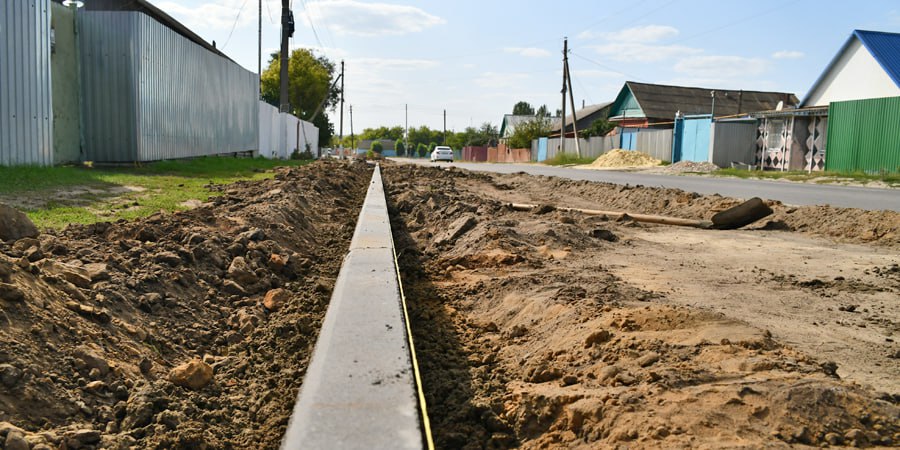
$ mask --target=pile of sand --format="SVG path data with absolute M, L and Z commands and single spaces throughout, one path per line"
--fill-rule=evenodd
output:
M 662 169 L 662 172 L 667 173 L 709 173 L 714 172 L 720 169 L 717 165 L 709 162 L 680 161 Z
M 627 167 L 642 167 L 659 165 L 662 162 L 643 152 L 618 149 L 614 149 L 597 158 L 594 162 L 584 167 L 587 168 L 604 168 Z

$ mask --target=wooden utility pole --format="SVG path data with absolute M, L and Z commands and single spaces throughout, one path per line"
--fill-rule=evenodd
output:
M 560 134 L 560 153 L 565 153 L 565 142 L 566 114 L 566 95 L 567 87 L 565 69 L 566 69 L 568 48 L 567 47 L 567 37 L 564 38 L 563 61 L 563 67 L 562 88 L 561 92 L 562 98 L 561 123 Z
M 581 158 L 580 145 L 578 138 L 577 129 L 577 116 L 574 101 L 573 90 L 567 57 L 565 59 L 565 69 L 564 73 L 568 85 L 568 89 L 570 102 L 572 108 L 573 120 L 572 119 L 573 131 L 575 140 L 576 152 L 577 157 Z
M 288 77 L 289 47 L 288 40 L 293 34 L 293 21 L 289 3 L 290 0 L 282 0 L 282 8 L 281 23 L 282 27 L 280 61 L 280 112 L 290 112 L 290 104 L 288 96 Z
M 341 106 L 340 118 L 339 139 L 339 147 L 342 151 L 343 149 L 343 128 L 344 108 L 344 62 L 342 59 L 341 64 L 341 100 L 340 98 Z M 343 157 L 343 151 L 341 152 L 341 156 Z
M 407 155 L 412 156 L 412 155 L 409 148 L 408 133 L 408 104 L 405 104 L 405 134 L 404 138 L 405 142 L 405 148 Z
M 262 32 L 262 0 L 259 0 L 258 5 L 259 6 L 258 13 L 258 65 L 259 87 L 259 95 L 262 99 L 261 69 L 262 57 L 262 46 L 261 42 Z

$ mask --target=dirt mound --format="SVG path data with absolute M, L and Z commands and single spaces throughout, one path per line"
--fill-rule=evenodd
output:
M 714 172 L 720 169 L 717 165 L 707 162 L 680 161 L 660 169 L 660 172 L 665 173 L 709 173 Z
M 637 151 L 618 149 L 613 149 L 598 157 L 595 161 L 590 164 L 578 167 L 583 168 L 611 168 L 634 167 L 640 167 L 657 166 L 662 162 L 645 153 Z
M 20 429 L 29 442 L 57 448 L 274 448 L 279 445 L 315 339 L 371 173 L 364 165 L 321 162 L 295 170 L 278 169 L 274 180 L 215 187 L 222 192 L 209 205 L 176 214 L 157 214 L 142 220 L 71 227 L 0 247 L 0 324 L 0 375 L 5 389 L 0 390 L 0 431 L 10 433 L 5 421 Z M 272 289 L 283 289 L 281 307 L 276 310 L 263 307 L 263 297 Z
M 618 254 L 629 251 L 633 223 L 620 223 L 547 209 L 521 212 L 504 207 L 520 186 L 516 178 L 393 165 L 385 170 L 395 235 L 434 435 L 440 448 L 605 448 L 618 446 L 668 448 L 778 447 L 790 445 L 893 445 L 900 437 L 899 407 L 867 390 L 835 379 L 835 368 L 782 345 L 768 332 L 715 312 L 663 304 L 665 293 L 636 288 L 613 275 L 609 265 L 619 264 Z M 546 190 L 551 181 L 528 177 L 535 190 L 566 196 L 568 189 Z M 502 180 L 506 197 L 492 199 L 484 195 L 493 182 Z M 463 220 L 469 225 L 446 234 Z M 620 236 L 616 242 L 594 236 Z M 611 195 L 613 201 L 624 202 L 621 196 Z

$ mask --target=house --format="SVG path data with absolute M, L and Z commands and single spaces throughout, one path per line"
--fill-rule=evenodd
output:
M 900 96 L 900 34 L 873 31 L 855 30 L 811 87 L 800 105 L 804 107 L 828 106 L 831 102 Z
M 605 102 L 584 107 L 575 112 L 574 116 L 569 114 L 566 118 L 566 133 L 567 137 L 574 137 L 574 132 L 572 124 L 573 120 L 577 118 L 576 128 L 579 132 L 591 126 L 596 120 L 601 119 L 605 120 L 609 118 L 609 114 L 614 102 Z M 558 136 L 560 133 L 561 124 L 558 118 L 553 123 L 550 133 L 551 136 Z
M 513 134 L 517 125 L 536 119 L 534 115 L 519 115 L 505 114 L 501 122 L 499 131 L 500 141 L 505 143 Z
M 786 107 L 793 107 L 799 102 L 795 94 L 776 92 L 768 92 L 660 85 L 627 81 L 620 91 L 610 111 L 610 120 L 625 128 L 635 127 L 640 128 L 663 125 L 670 128 L 677 113 L 687 116 L 692 115 L 713 114 L 717 117 L 732 116 L 757 111 L 775 110 L 779 103 Z

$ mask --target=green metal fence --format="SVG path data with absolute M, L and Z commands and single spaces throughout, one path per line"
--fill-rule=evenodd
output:
M 829 111 L 828 138 L 826 156 L 826 171 L 863 171 L 868 173 L 891 172 L 900 172 L 900 97 L 837 102 L 830 103 Z

